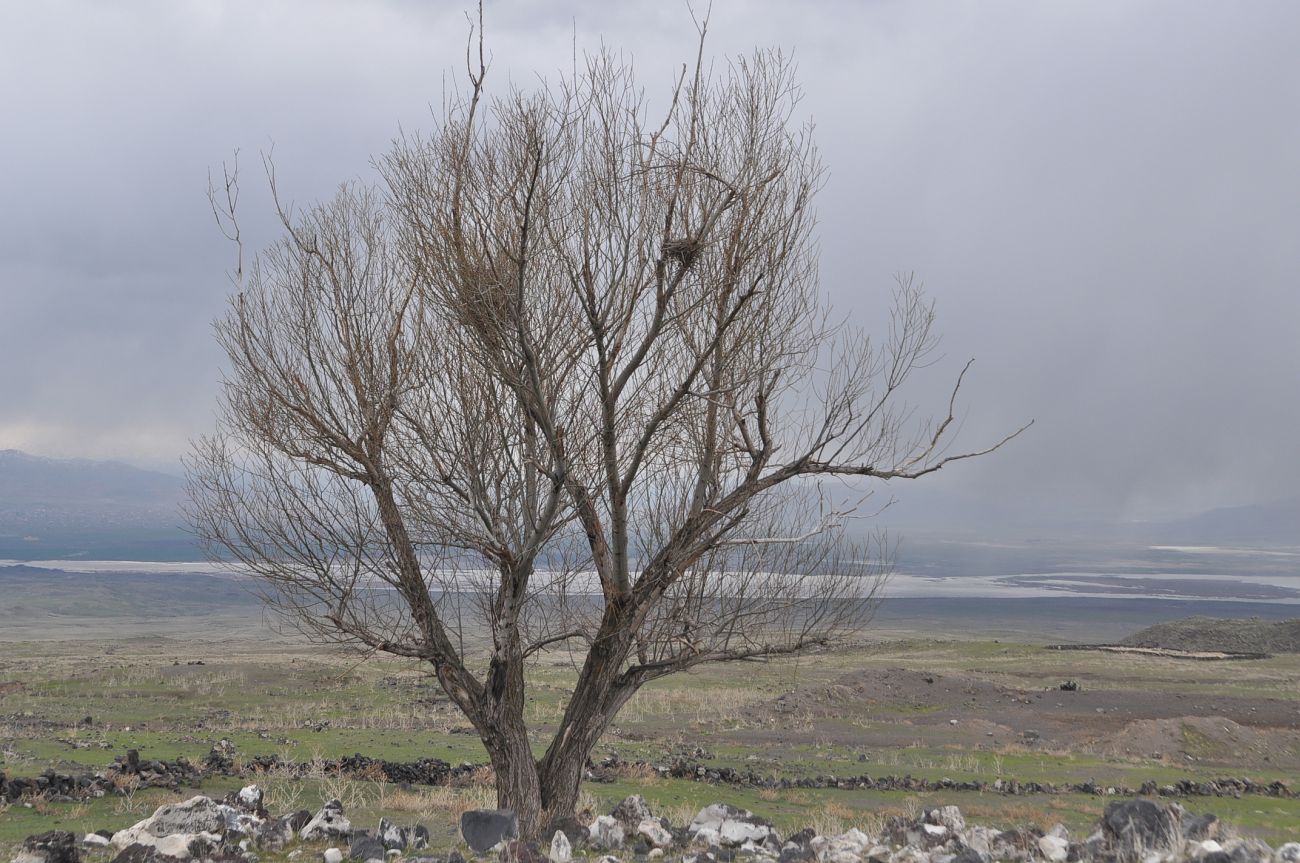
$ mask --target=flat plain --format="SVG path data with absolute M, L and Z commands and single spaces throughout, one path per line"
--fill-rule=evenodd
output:
M 635 696 L 594 754 L 596 761 L 616 755 L 622 765 L 585 784 L 584 805 L 601 813 L 630 793 L 642 793 L 656 810 L 682 822 L 707 802 L 726 801 L 752 809 L 788 831 L 812 825 L 820 832 L 954 802 L 975 822 L 1002 827 L 1030 824 L 1088 830 L 1107 803 L 1106 788 L 1245 777 L 1259 783 L 1291 780 L 1300 768 L 1300 654 L 1211 662 L 1172 657 L 1050 649 L 1051 621 L 1007 635 L 1000 620 L 960 636 L 884 615 L 860 642 L 802 658 L 706 668 L 660 681 Z M 38 614 L 7 637 L 27 635 L 38 624 L 44 637 L 5 641 L 0 659 L 0 768 L 11 776 L 102 770 L 133 748 L 145 759 L 203 758 L 219 740 L 230 740 L 241 759 L 266 754 L 308 766 L 305 778 L 280 774 L 206 779 L 202 792 L 222 795 L 254 780 L 267 789 L 270 809 L 312 808 L 338 796 L 356 824 L 371 826 L 381 817 L 426 823 L 445 845 L 453 844 L 459 811 L 494 803 L 490 771 L 476 771 L 455 787 L 409 786 L 317 768 L 331 759 L 356 753 L 400 763 L 428 757 L 480 765 L 487 759 L 477 739 L 425 670 L 414 664 L 314 645 L 266 629 L 255 608 L 231 600 L 202 615 L 175 614 L 156 626 L 154 616 L 96 618 Z M 7 851 L 26 835 L 51 829 L 92 830 L 127 827 L 160 805 L 200 792 L 126 788 L 102 799 L 76 802 L 21 801 L 0 812 L 0 849 Z M 792 780 L 869 775 L 984 783 L 985 790 L 886 791 L 829 787 L 755 788 L 666 777 L 652 767 L 676 762 Z M 1182 800 L 1195 812 L 1212 812 L 1239 831 L 1276 843 L 1300 836 L 1300 799 L 1247 794 Z M 574 656 L 551 651 L 531 666 L 529 714 L 538 753 L 548 742 L 574 679 Z M 990 789 L 997 782 L 1097 784 L 1098 793 L 1004 794 Z M 1028 621 L 1022 610 L 1007 609 L 1009 617 Z

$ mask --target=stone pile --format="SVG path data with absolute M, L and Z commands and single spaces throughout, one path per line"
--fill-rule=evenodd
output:
M 855 829 L 823 836 L 808 828 L 785 838 L 768 820 L 723 802 L 704 807 L 687 825 L 675 826 L 655 815 L 642 797 L 633 796 L 586 824 L 567 818 L 542 832 L 548 844 L 519 838 L 519 820 L 508 810 L 473 810 L 462 814 L 461 833 L 471 855 L 504 863 L 572 863 L 576 854 L 600 863 L 661 861 L 671 863 L 975 863 L 1300 863 L 1300 843 L 1289 843 L 1275 850 L 1256 840 L 1229 837 L 1213 815 L 1195 816 L 1175 803 L 1139 799 L 1111 801 L 1094 833 L 1075 839 L 1061 824 L 1045 832 L 1030 827 L 1005 830 L 969 825 L 957 806 L 945 806 L 923 811 L 915 817 L 890 816 L 874 833 Z M 261 790 L 250 785 L 221 801 L 202 796 L 158 808 L 149 818 L 111 834 L 89 834 L 79 840 L 73 833 L 55 831 L 27 838 L 13 863 L 82 863 L 83 852 L 113 863 L 257 863 L 259 853 L 284 853 L 288 860 L 314 863 L 466 863 L 460 850 L 436 856 L 428 852 L 429 832 L 422 825 L 407 827 L 382 820 L 374 831 L 355 830 L 337 799 L 313 814 L 306 811 L 275 817 L 265 810 Z
M 211 776 L 250 778 L 269 771 L 302 777 L 313 771 L 385 780 L 400 785 L 460 785 L 468 782 L 483 766 L 465 763 L 457 766 L 432 757 L 412 762 L 394 762 L 358 754 L 311 764 L 287 761 L 277 755 L 239 756 L 229 740 L 220 740 L 198 764 L 183 757 L 170 761 L 143 758 L 134 750 L 116 758 L 109 769 L 91 774 L 66 774 L 49 770 L 37 777 L 8 777 L 0 770 L 0 800 L 11 802 L 38 795 L 57 802 L 121 793 L 125 784 L 135 788 L 161 787 L 177 791 L 184 787 L 195 787 Z M 947 790 L 970 791 L 1013 796 L 1079 794 L 1113 797 L 1154 796 L 1174 798 L 1262 796 L 1293 799 L 1299 794 L 1283 781 L 1264 783 L 1245 778 L 1226 777 L 1207 781 L 1184 780 L 1162 784 L 1149 781 L 1136 788 L 1090 782 L 1066 783 L 1024 782 L 1005 777 L 993 781 L 940 779 L 887 775 L 776 777 L 725 767 L 714 767 L 684 757 L 665 765 L 625 761 L 612 756 L 587 766 L 584 778 L 593 782 L 614 782 L 628 773 L 654 772 L 661 776 L 717 785 L 776 790 L 830 788 L 918 793 Z
M 1176 783 L 1160 784 L 1148 782 L 1136 788 L 1118 785 L 1102 785 L 1090 781 L 1071 783 L 1024 782 L 1012 779 L 958 781 L 946 778 L 936 780 L 894 775 L 837 777 L 833 775 L 791 778 L 770 776 L 726 767 L 714 767 L 687 760 L 678 760 L 666 765 L 624 761 L 615 755 L 587 767 L 586 779 L 596 782 L 612 782 L 629 772 L 639 773 L 651 770 L 666 778 L 687 779 L 712 784 L 776 790 L 833 788 L 860 790 L 899 791 L 915 793 L 949 790 L 995 793 L 1009 796 L 1082 794 L 1117 797 L 1158 796 L 1171 798 L 1265 796 L 1279 798 L 1294 798 L 1298 794 L 1284 781 L 1256 782 L 1248 778 L 1225 777 L 1207 781 L 1180 780 Z

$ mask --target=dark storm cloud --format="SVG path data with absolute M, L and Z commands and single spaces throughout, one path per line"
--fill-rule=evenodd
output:
M 716 3 L 710 52 L 722 56 L 773 44 L 794 50 L 831 177 L 820 200 L 824 283 L 840 309 L 871 328 L 882 312 L 893 272 L 915 270 L 938 303 L 945 358 L 918 383 L 922 406 L 942 399 L 943 384 L 973 355 L 963 442 L 976 447 L 1032 416 L 1039 422 L 1015 447 L 937 479 L 939 489 L 1130 517 L 1287 495 L 1300 484 L 1300 300 L 1296 243 L 1300 194 L 1300 65 L 1291 46 L 1300 8 L 1292 3 Z M 114 456 L 151 464 L 171 463 L 209 422 L 221 362 L 208 328 L 224 301 L 232 252 L 219 238 L 203 200 L 207 172 L 238 146 L 244 151 L 246 228 L 255 245 L 273 236 L 256 153 L 273 143 L 285 192 L 301 201 L 329 195 L 339 181 L 370 174 L 366 161 L 402 129 L 428 127 L 428 106 L 440 101 L 445 70 L 462 62 L 466 21 L 458 5 L 409 2 L 181 2 L 8 4 L 0 14 L 0 201 L 0 444 L 48 454 Z M 525 85 L 570 65 L 573 51 L 608 45 L 634 56 L 642 81 L 653 94 L 693 52 L 693 29 L 683 7 L 661 3 L 546 3 L 518 0 L 487 5 L 493 76 Z

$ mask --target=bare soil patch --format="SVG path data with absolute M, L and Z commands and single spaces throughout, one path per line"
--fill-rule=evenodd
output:
M 1267 767 L 1287 769 L 1300 767 L 1300 704 L 1280 698 L 1213 696 L 1086 686 L 1079 691 L 1012 688 L 975 677 L 897 668 L 852 671 L 827 685 L 796 690 L 756 706 L 754 723 L 732 733 L 752 746 L 787 742 L 802 727 L 813 724 L 829 743 L 873 748 L 919 743 L 960 748 L 997 748 L 1011 745 L 1051 751 L 1130 757 L 1193 760 L 1236 768 Z

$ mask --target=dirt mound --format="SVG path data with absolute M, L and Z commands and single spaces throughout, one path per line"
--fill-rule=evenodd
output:
M 1300 733 L 1290 729 L 1250 728 L 1223 716 L 1182 716 L 1184 717 L 1140 720 L 1128 723 L 1119 734 L 1110 734 L 1096 740 L 1092 747 L 1097 753 L 1112 756 L 1149 758 L 1164 757 L 1179 762 L 1186 760 L 1228 764 L 1249 763 L 1269 763 L 1289 757 L 1300 740 Z
M 1300 619 L 1272 622 L 1255 618 L 1243 619 L 1223 619 L 1200 617 L 1190 617 L 1148 627 L 1124 639 L 1120 643 L 1128 646 L 1173 649 L 1187 651 L 1224 651 L 1242 653 L 1300 653 Z

